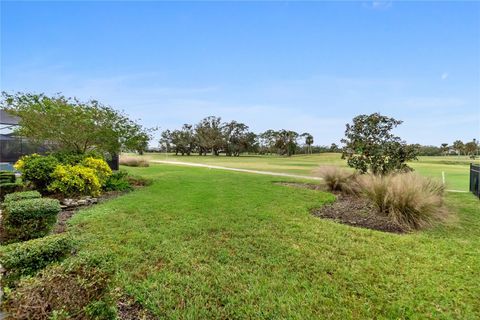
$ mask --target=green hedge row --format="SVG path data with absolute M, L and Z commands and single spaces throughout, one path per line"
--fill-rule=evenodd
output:
M 37 191 L 26 191 L 22 192 L 18 192 L 7 194 L 4 199 L 4 204 L 9 202 L 13 202 L 21 200 L 30 199 L 41 198 L 41 194 Z
M 0 184 L 9 183 L 14 183 L 16 180 L 15 174 L 13 172 L 5 171 L 0 171 Z
M 35 198 L 16 201 L 7 201 L 3 207 L 3 220 L 2 222 L 6 237 L 7 242 L 23 241 L 38 238 L 47 235 L 57 221 L 57 216 L 61 209 L 59 201 L 55 199 L 41 198 Z
M 16 288 L 6 294 L 2 307 L 12 319 L 118 319 L 114 301 L 109 294 L 109 290 L 115 270 L 108 256 L 86 255 L 85 254 L 69 258 L 60 263 L 50 265 L 33 277 L 22 278 L 17 284 Z
M 73 240 L 66 234 L 60 234 L 8 245 L 0 247 L 0 263 L 5 270 L 2 280 L 2 286 L 10 286 L 22 276 L 31 275 L 44 268 L 49 264 L 53 262 L 59 261 L 72 251 L 74 246 Z

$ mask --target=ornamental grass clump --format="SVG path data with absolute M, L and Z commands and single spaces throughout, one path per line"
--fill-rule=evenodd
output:
M 443 205 L 443 197 L 444 187 L 440 182 L 411 173 L 405 173 L 382 176 L 374 175 L 364 175 L 358 180 L 361 187 L 361 194 L 367 198 L 375 207 L 378 214 L 388 217 L 393 222 L 401 226 L 406 229 L 411 229 L 415 230 L 430 226 L 435 223 L 444 220 L 446 216 L 446 211 Z
M 341 192 L 345 194 L 358 194 L 358 185 L 356 181 L 356 174 L 341 168 L 333 166 L 325 166 L 318 169 L 314 172 L 315 174 L 323 179 L 329 191 L 334 191 Z
M 120 165 L 122 165 L 134 167 L 148 167 L 149 165 L 148 161 L 146 159 L 139 157 L 126 156 L 122 156 L 119 160 Z

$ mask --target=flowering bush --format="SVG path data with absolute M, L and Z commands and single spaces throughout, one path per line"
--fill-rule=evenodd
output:
M 97 196 L 100 194 L 101 188 L 101 184 L 95 170 L 81 165 L 58 165 L 52 174 L 53 182 L 48 186 L 48 190 L 52 192 L 58 192 L 68 196 L 84 195 Z
M 85 167 L 93 169 L 96 173 L 98 177 L 99 181 L 102 186 L 104 186 L 106 182 L 111 175 L 112 171 L 106 162 L 102 159 L 92 157 L 88 157 L 83 160 L 81 164 Z

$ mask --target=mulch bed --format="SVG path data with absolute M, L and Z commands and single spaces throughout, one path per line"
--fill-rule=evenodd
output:
M 386 217 L 378 215 L 373 207 L 364 199 L 353 196 L 337 195 L 337 199 L 334 203 L 325 205 L 323 207 L 312 210 L 312 214 L 321 218 L 331 219 L 343 224 L 386 232 L 397 233 L 404 233 L 408 231 L 392 222 Z
M 338 193 L 335 194 L 337 198 L 335 202 L 325 205 L 320 208 L 317 208 L 310 210 L 313 215 L 321 218 L 330 219 L 343 224 L 380 231 L 394 233 L 404 233 L 408 231 L 401 226 L 392 222 L 386 217 L 378 215 L 375 209 L 367 200 L 354 196 L 349 196 Z M 279 184 L 291 187 L 302 188 L 306 188 L 315 190 L 326 191 L 324 186 L 306 183 L 282 182 L 277 184 Z

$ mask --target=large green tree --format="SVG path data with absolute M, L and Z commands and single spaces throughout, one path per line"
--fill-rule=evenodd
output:
M 224 137 L 222 129 L 221 117 L 210 116 L 205 118 L 196 125 L 195 130 L 200 155 L 206 155 L 206 153 L 211 151 L 215 155 L 219 155 L 220 151 L 224 145 Z
M 454 149 L 457 153 L 457 155 L 462 155 L 465 151 L 465 144 L 460 140 L 455 140 L 452 145 Z
M 143 152 L 148 146 L 150 138 L 150 130 L 146 129 L 120 112 L 95 100 L 82 102 L 75 98 L 69 98 L 61 95 L 49 96 L 42 94 L 21 93 L 11 94 L 3 92 L 0 107 L 10 113 L 20 118 L 19 126 L 17 133 L 35 143 L 48 145 L 53 149 L 60 149 L 80 153 L 95 150 L 102 152 L 116 153 L 122 150 Z
M 363 173 L 369 171 L 375 174 L 387 174 L 391 172 L 411 170 L 411 168 L 407 166 L 406 162 L 410 160 L 416 159 L 417 150 L 412 146 L 407 144 L 391 132 L 395 128 L 403 122 L 377 113 L 368 115 L 359 115 L 353 119 L 353 124 L 346 124 L 345 138 L 341 140 L 345 145 L 342 156 L 347 159 L 348 165 Z

